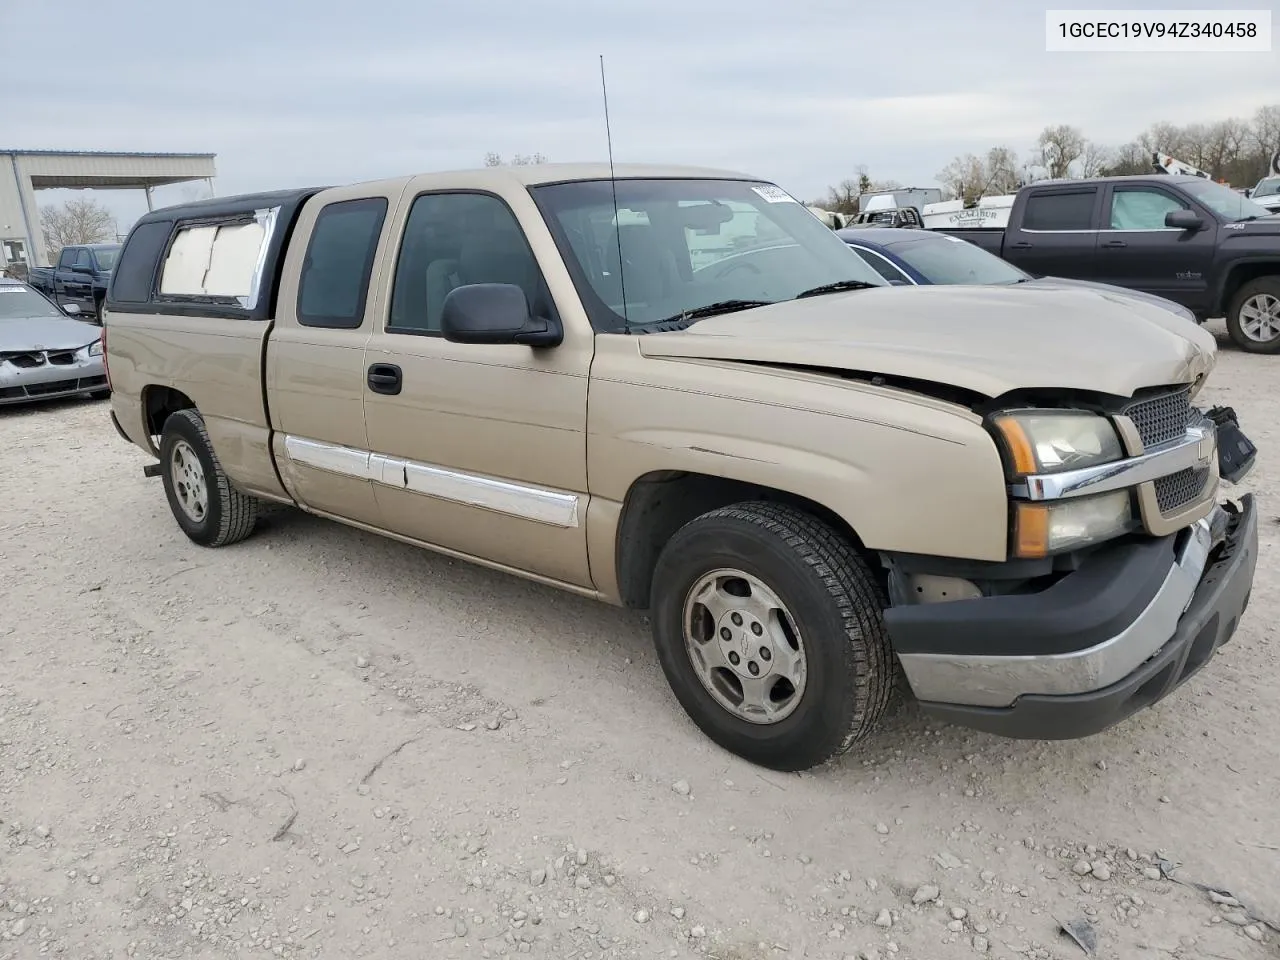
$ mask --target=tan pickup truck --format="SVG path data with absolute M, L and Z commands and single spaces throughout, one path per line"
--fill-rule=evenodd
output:
M 764 766 L 801 770 L 841 753 L 875 728 L 901 674 L 928 714 L 1018 738 L 1073 738 L 1105 729 L 1174 690 L 1232 636 L 1249 599 L 1258 547 L 1253 498 L 1219 504 L 1220 480 L 1241 478 L 1253 458 L 1232 412 L 1192 405 L 1216 356 L 1211 335 L 1164 310 L 1090 290 L 886 285 L 821 222 L 778 186 L 739 173 L 667 167 L 552 165 L 424 175 L 358 185 L 213 199 L 148 213 L 129 233 L 109 291 L 103 335 L 119 433 L 152 455 L 178 525 L 194 543 L 218 548 L 249 536 L 260 505 L 270 500 L 615 604 L 650 610 L 659 660 L 677 697 L 699 728 L 725 748 Z

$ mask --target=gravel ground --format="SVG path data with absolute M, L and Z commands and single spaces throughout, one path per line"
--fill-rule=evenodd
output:
M 659 671 L 643 618 L 284 510 L 248 542 L 215 552 L 189 544 L 170 517 L 159 480 L 143 479 L 144 456 L 115 436 L 104 404 L 73 402 L 0 412 L 0 848 L 0 958 L 267 957 L 479 958 L 518 954 L 566 960 L 708 956 L 731 960 L 790 958 L 1085 957 L 1059 923 L 1096 937 L 1098 958 L 1280 957 L 1280 882 L 1280 667 L 1268 646 L 1278 611 L 1274 490 L 1280 476 L 1279 360 L 1243 355 L 1225 344 L 1208 398 L 1234 405 L 1262 453 L 1248 487 L 1261 494 L 1263 555 L 1251 609 L 1234 641 L 1182 692 L 1110 733 L 1076 743 L 1012 742 L 932 723 L 902 703 L 877 738 L 835 766 L 797 776 L 761 771 L 715 748 L 684 718 Z

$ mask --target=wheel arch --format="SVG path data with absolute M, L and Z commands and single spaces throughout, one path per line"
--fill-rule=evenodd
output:
M 1280 280 L 1280 260 L 1273 259 L 1242 260 L 1233 264 L 1225 275 L 1217 300 L 1215 315 L 1225 315 L 1230 309 L 1235 296 L 1243 285 L 1260 278 L 1272 276 Z
M 182 409 L 196 409 L 196 404 L 188 395 L 173 387 L 159 384 L 152 384 L 143 388 L 141 395 L 144 429 L 154 452 L 158 455 L 159 447 L 159 438 L 163 431 L 165 422 L 169 416 Z
M 869 562 L 873 570 L 880 571 L 881 567 L 851 525 L 835 511 L 805 496 L 779 488 L 726 477 L 688 471 L 656 470 L 636 478 L 627 490 L 618 520 L 614 559 L 619 597 L 625 608 L 642 609 L 649 607 L 651 583 L 659 554 L 671 537 L 688 522 L 709 511 L 743 501 L 758 500 L 786 504 L 815 516 L 848 540 Z

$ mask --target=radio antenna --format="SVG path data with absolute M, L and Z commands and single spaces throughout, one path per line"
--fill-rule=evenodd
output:
M 619 258 L 619 280 L 622 303 L 624 333 L 630 334 L 628 310 L 625 288 L 624 270 L 619 217 L 610 125 L 604 58 L 601 54 L 599 57 L 609 165 L 615 228 L 615 236 Z

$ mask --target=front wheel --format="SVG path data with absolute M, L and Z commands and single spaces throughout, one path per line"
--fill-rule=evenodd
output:
M 886 602 L 880 585 L 852 544 L 827 524 L 794 507 L 768 502 L 749 502 L 714 510 L 683 526 L 664 547 L 655 570 L 651 603 L 654 640 L 663 670 L 677 698 L 699 728 L 720 746 L 756 764 L 783 771 L 807 769 L 839 755 L 870 733 L 887 707 L 893 688 L 892 657 L 882 614 Z
M 1244 284 L 1231 300 L 1227 315 L 1227 329 L 1232 340 L 1244 351 L 1269 354 L 1280 352 L 1280 277 L 1262 277 Z
M 168 501 L 175 519 L 188 538 L 202 546 L 219 547 L 243 540 L 253 532 L 256 523 L 260 501 L 237 490 L 226 475 L 214 451 L 200 414 L 194 408 L 173 412 L 165 421 L 160 441 L 161 473 Z

